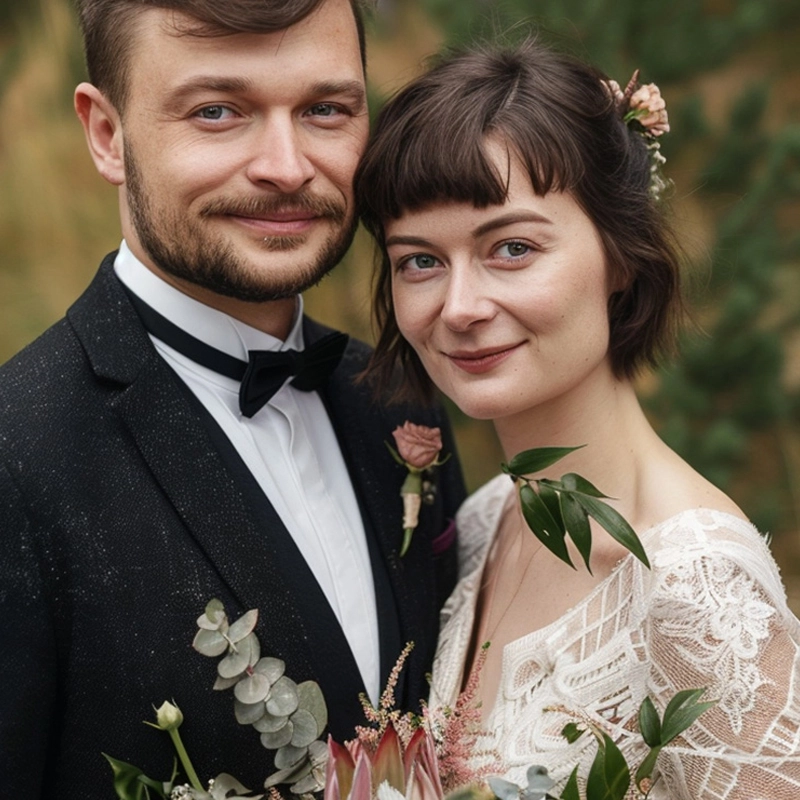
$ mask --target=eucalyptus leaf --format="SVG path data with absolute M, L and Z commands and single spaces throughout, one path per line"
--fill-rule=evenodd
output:
M 310 766 L 311 768 L 308 774 L 303 777 L 298 779 L 291 785 L 290 792 L 293 794 L 303 794 L 319 792 L 325 788 L 325 772 L 324 768 Z
M 247 705 L 258 704 L 261 708 L 262 716 L 266 709 L 264 702 L 269 694 L 271 687 L 267 678 L 261 674 L 253 672 L 240 680 L 236 685 L 234 689 L 234 696 L 240 704 Z M 251 720 L 241 724 L 251 724 L 256 720 Z
M 604 494 L 586 479 L 575 473 L 567 473 L 561 477 L 561 483 L 568 491 L 576 491 L 597 498 L 604 499 L 608 499 L 608 496 Z
M 258 609 L 251 609 L 229 626 L 228 638 L 235 643 L 240 641 L 252 633 L 257 623 L 258 617 Z
M 520 793 L 520 786 L 500 777 L 489 777 L 487 780 L 488 785 L 498 800 L 518 800 Z
M 516 455 L 506 464 L 502 465 L 503 471 L 515 476 L 522 476 L 534 474 L 552 465 L 567 455 L 584 446 L 575 447 L 548 447 L 536 448 L 524 451 Z
M 287 723 L 289 716 L 275 716 L 266 711 L 266 705 L 264 704 L 265 712 L 256 722 L 252 723 L 254 728 L 260 733 L 274 733 L 281 730 Z
M 195 636 L 192 644 L 193 648 L 203 655 L 210 657 L 215 657 L 223 654 L 228 649 L 228 642 L 219 632 L 205 629 L 200 629 Z
M 257 800 L 264 795 L 251 797 L 250 790 L 243 785 L 234 777 L 226 773 L 221 773 L 213 780 L 213 788 L 210 793 L 215 800 L 225 798 L 230 798 L 230 800 L 236 800 L 237 797 L 247 796 L 249 800 Z M 235 796 L 231 794 L 235 792 Z
M 274 762 L 277 769 L 283 769 L 291 767 L 298 764 L 308 756 L 308 747 L 296 747 L 290 744 L 287 744 L 279 749 L 276 754 Z
M 270 693 L 266 701 L 267 711 L 275 716 L 282 716 L 291 715 L 298 707 L 299 700 L 296 683 L 284 675 L 272 686 Z
M 598 522 L 617 541 L 625 547 L 649 569 L 650 564 L 640 540 L 627 521 L 615 510 L 605 503 L 595 498 L 577 492 L 572 495 L 588 514 Z
M 291 722 L 287 720 L 283 727 L 276 731 L 262 733 L 260 738 L 262 746 L 270 750 L 278 750 L 290 744 L 293 733 L 293 727 Z
M 520 797 L 524 800 L 543 800 L 546 796 L 548 791 L 555 785 L 555 781 L 549 776 L 546 768 L 539 765 L 531 765 L 526 772 L 527 785 L 522 791 Z
M 659 746 L 661 743 L 661 723 L 658 712 L 655 707 L 651 698 L 646 696 L 640 707 L 638 715 L 638 724 L 641 735 L 647 745 L 652 748 Z
M 564 492 L 559 495 L 559 499 L 562 516 L 566 529 L 584 561 L 586 567 L 590 574 L 592 573 L 590 563 L 592 540 L 591 530 L 586 511 L 570 494 Z
M 204 616 L 213 623 L 222 623 L 226 618 L 226 616 L 223 603 L 217 598 L 212 598 L 207 604 L 204 610 Z
M 238 643 L 236 650 L 231 650 L 219 663 L 217 669 L 219 676 L 226 679 L 241 675 L 248 669 L 250 662 L 250 643 L 249 639 L 245 639 Z
M 524 518 L 530 529 L 545 546 L 559 558 L 566 563 L 573 566 L 566 547 L 565 539 L 544 503 L 530 486 L 525 484 L 519 490 L 521 504 Z
M 273 684 L 284 675 L 285 669 L 285 662 L 279 659 L 271 657 L 265 657 L 258 660 L 254 667 L 254 671 L 263 675 Z
M 231 678 L 222 678 L 218 676 L 212 688 L 216 691 L 226 690 L 235 686 L 239 681 L 241 676 L 238 675 Z
M 327 708 L 322 690 L 316 682 L 312 681 L 305 681 L 297 686 L 298 702 L 299 708 L 309 712 L 315 719 L 317 726 L 316 738 L 322 734 L 328 722 L 328 715 Z
M 293 727 L 293 733 L 290 743 L 296 747 L 307 747 L 318 737 L 316 720 L 312 714 L 300 708 L 290 717 Z
M 254 668 L 260 659 L 261 649 L 260 641 L 255 633 L 251 633 L 248 638 L 250 643 L 250 650 L 249 667 Z
M 234 711 L 237 722 L 242 725 L 253 725 L 266 714 L 265 702 L 256 701 L 249 703 L 236 698 L 234 702 Z
M 264 788 L 268 789 L 279 784 L 293 784 L 305 778 L 312 771 L 312 765 L 309 761 L 304 759 L 289 767 L 278 770 L 267 778 L 264 783 Z
M 630 773 L 626 760 L 617 746 L 606 733 L 602 733 L 602 739 L 596 755 L 591 765 L 587 779 L 587 797 L 599 800 L 624 800 L 625 796 L 630 785 Z

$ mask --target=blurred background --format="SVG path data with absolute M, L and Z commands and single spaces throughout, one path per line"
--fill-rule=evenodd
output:
M 512 39 L 530 32 L 592 62 L 623 84 L 637 67 L 643 81 L 658 83 L 668 103 L 672 132 L 662 139 L 667 175 L 675 182 L 671 211 L 688 257 L 687 284 L 702 329 L 685 338 L 679 360 L 641 379 L 639 389 L 649 415 L 662 436 L 695 467 L 733 496 L 760 529 L 769 533 L 796 613 L 800 613 L 800 0 L 381 0 L 370 24 L 369 69 L 373 112 L 387 95 L 424 69 L 426 58 L 444 46 L 486 37 Z M 72 88 L 84 75 L 79 36 L 69 0 L 0 0 L 0 362 L 6 360 L 62 315 L 92 277 L 102 256 L 119 242 L 116 193 L 96 175 L 72 108 Z M 308 311 L 323 321 L 370 341 L 369 298 L 372 252 L 367 237 L 360 233 L 346 261 L 306 298 Z M 470 421 L 451 408 L 469 486 L 474 488 L 497 472 L 502 457 L 489 425 Z

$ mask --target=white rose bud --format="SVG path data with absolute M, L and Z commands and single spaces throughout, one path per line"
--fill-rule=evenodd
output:
M 177 729 L 182 723 L 184 718 L 182 713 L 178 707 L 167 701 L 165 701 L 156 711 L 157 726 L 163 730 L 168 731 Z

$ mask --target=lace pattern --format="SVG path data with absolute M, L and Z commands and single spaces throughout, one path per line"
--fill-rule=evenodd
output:
M 584 776 L 595 751 L 589 736 L 570 746 L 559 734 L 566 721 L 582 715 L 604 726 L 632 762 L 642 757 L 644 751 L 635 730 L 638 706 L 649 693 L 660 708 L 680 689 L 705 687 L 718 704 L 659 756 L 660 779 L 650 796 L 655 800 L 754 800 L 797 800 L 800 790 L 800 624 L 787 607 L 779 573 L 763 537 L 747 522 L 722 512 L 701 509 L 686 511 L 640 534 L 653 566 L 651 571 L 629 556 L 585 598 L 556 622 L 513 641 L 504 648 L 500 689 L 481 744 L 502 754 L 508 778 L 522 784 L 528 765 L 542 763 L 556 780 L 564 782 L 577 762 Z M 433 673 L 432 703 L 452 703 L 461 685 L 484 563 L 511 486 L 506 476 L 497 477 L 469 499 L 458 514 L 462 561 L 460 581 L 442 612 L 443 625 Z

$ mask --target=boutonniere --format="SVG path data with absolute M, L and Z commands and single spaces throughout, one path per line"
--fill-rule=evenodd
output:
M 406 421 L 402 427 L 398 426 L 392 433 L 397 447 L 396 449 L 387 442 L 387 446 L 395 460 L 409 471 L 400 490 L 403 501 L 404 512 L 403 523 L 404 536 L 399 556 L 404 556 L 410 545 L 413 532 L 418 525 L 419 513 L 423 497 L 432 502 L 435 492 L 435 483 L 432 469 L 443 464 L 449 459 L 450 453 L 440 460 L 439 456 L 443 446 L 440 428 L 432 428 Z

